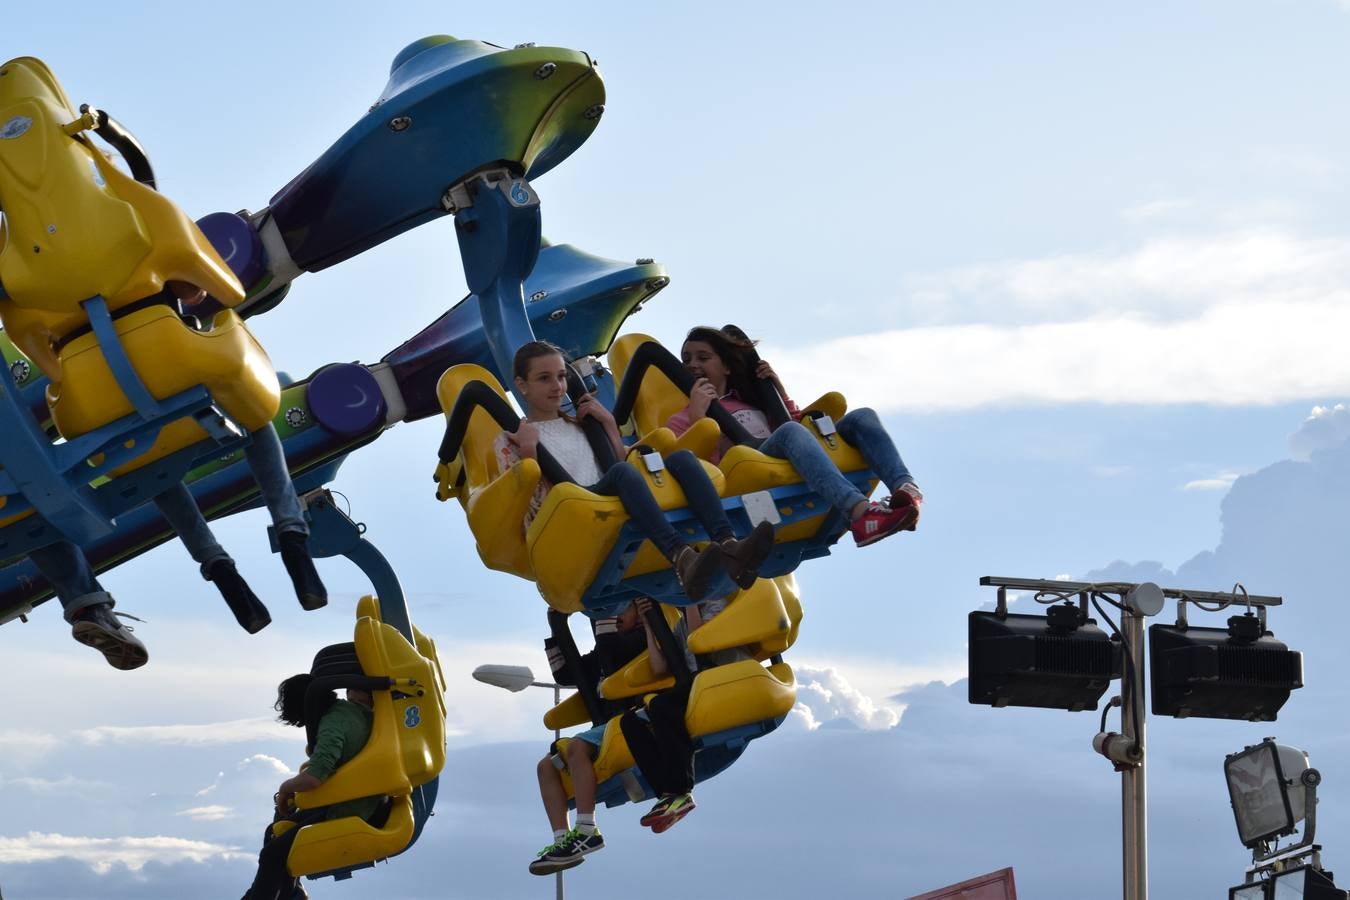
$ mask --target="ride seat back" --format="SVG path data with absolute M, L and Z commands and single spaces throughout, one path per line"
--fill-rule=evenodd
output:
M 758 579 L 751 588 L 740 591 L 722 611 L 689 635 L 688 648 L 696 655 L 741 648 L 761 659 L 783 651 L 787 648 L 787 639 L 791 629 L 791 621 L 777 585 L 772 579 Z
M 787 647 L 793 646 L 797 638 L 801 621 L 804 616 L 795 574 L 790 573 L 773 579 L 778 588 L 780 598 L 784 604 L 790 620 L 790 628 L 787 638 Z
M 787 715 L 795 703 L 796 686 L 790 666 L 785 662 L 766 667 L 756 660 L 751 659 L 715 667 L 701 672 L 696 676 L 685 716 L 686 729 L 693 739 L 753 723 L 777 719 Z
M 696 676 L 685 717 L 686 730 L 697 745 L 699 739 L 757 723 L 772 723 L 774 727 L 794 707 L 796 691 L 795 679 L 789 664 L 781 663 L 766 667 L 753 659 L 708 669 Z M 608 780 L 634 767 L 636 763 L 623 735 L 618 716 L 608 721 L 594 764 L 596 778 L 603 791 Z M 564 788 L 569 797 L 574 794 L 570 774 L 565 769 L 561 774 Z M 563 739 L 558 746 L 560 756 L 566 743 L 569 739 Z
M 437 776 L 443 766 L 445 754 L 445 729 L 441 701 L 428 695 L 438 693 L 438 681 L 434 663 L 417 652 L 398 631 L 369 615 L 359 618 L 355 627 L 356 654 L 362 671 L 371 676 L 385 676 L 395 679 L 414 679 L 423 690 L 423 696 L 410 695 L 408 686 L 396 686 L 394 691 L 373 691 L 374 708 L 371 734 L 364 748 L 316 789 L 296 794 L 297 807 L 309 809 L 363 797 L 404 794 Z
M 472 411 L 458 456 L 450 465 L 460 472 L 446 477 L 453 480 L 462 477 L 464 486 L 456 494 L 464 507 L 483 562 L 490 568 L 532 579 L 534 575 L 525 541 L 524 516 L 541 475 L 537 461 L 526 459 L 504 471 L 494 452 L 494 444 L 503 427 L 482 408 Z M 475 380 L 486 384 L 506 401 L 507 395 L 497 378 L 485 368 L 472 364 L 459 364 L 447 370 L 438 381 L 437 394 L 442 408 L 448 417 L 465 386 Z
M 79 303 L 96 295 L 104 296 L 111 311 L 159 292 L 169 279 L 196 283 L 227 307 L 243 301 L 243 287 L 199 229 L 172 201 L 120 171 L 83 133 L 69 133 L 64 127 L 81 118 L 46 65 L 33 57 L 21 57 L 0 66 L 0 122 L 7 131 L 0 143 L 0 205 L 5 211 L 8 239 L 0 252 L 0 281 L 15 304 L 58 314 L 62 318 L 53 325 L 62 334 L 86 321 Z
M 633 408 L 631 423 L 637 435 L 646 435 L 664 426 L 669 417 L 687 406 L 690 399 L 663 373 L 653 366 L 644 375 Z M 621 383 L 629 363 L 638 347 L 647 342 L 657 342 L 651 336 L 639 333 L 622 335 L 614 341 L 608 353 L 609 366 L 613 373 L 616 384 Z

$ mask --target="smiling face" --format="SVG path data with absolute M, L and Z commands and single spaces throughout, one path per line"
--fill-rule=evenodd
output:
M 730 370 L 727 364 L 717 353 L 710 343 L 691 340 L 683 343 L 681 356 L 685 368 L 697 378 L 707 378 L 720 395 L 726 394 Z
M 551 353 L 531 359 L 525 377 L 515 377 L 515 384 L 526 406 L 527 414 L 530 418 L 549 419 L 557 417 L 567 390 L 567 369 L 561 354 Z

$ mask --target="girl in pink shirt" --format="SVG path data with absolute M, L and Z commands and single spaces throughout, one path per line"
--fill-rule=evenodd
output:
M 869 408 L 853 409 L 834 424 L 839 434 L 860 453 L 892 493 L 885 502 L 871 502 L 842 475 L 815 438 L 799 421 L 801 413 L 770 366 L 754 353 L 754 343 L 736 331 L 700 326 L 690 330 L 681 350 L 682 363 L 696 378 L 688 406 L 670 417 L 667 424 L 678 436 L 707 414 L 712 401 L 716 400 L 755 437 L 764 439 L 758 448 L 764 454 L 789 461 L 807 484 L 848 518 L 857 546 L 866 546 L 897 532 L 916 528 L 923 496 L 875 412 Z M 791 419 L 773 429 L 764 410 L 755 404 L 755 377 L 769 382 L 782 400 Z M 731 444 L 725 438 L 717 453 L 718 460 Z

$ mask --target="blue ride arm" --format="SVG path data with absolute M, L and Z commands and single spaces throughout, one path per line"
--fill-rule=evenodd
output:
M 484 331 L 498 374 L 504 384 L 512 385 L 511 362 L 516 348 L 535 339 L 524 302 L 524 281 L 533 269 L 540 250 L 541 226 L 538 196 L 524 178 L 513 178 L 503 170 L 480 174 L 450 191 L 455 205 L 456 231 L 468 287 L 478 298 Z

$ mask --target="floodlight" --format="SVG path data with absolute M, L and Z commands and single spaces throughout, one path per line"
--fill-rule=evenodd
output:
M 1152 712 L 1156 715 L 1266 721 L 1273 721 L 1293 690 L 1303 686 L 1302 654 L 1291 650 L 1264 630 L 1259 617 L 1249 614 L 1230 618 L 1228 629 L 1190 627 L 1186 624 L 1151 626 L 1149 651 Z
M 1225 757 L 1224 770 L 1241 843 L 1254 850 L 1270 839 L 1290 834 L 1305 816 L 1305 784 L 1315 785 L 1321 777 L 1309 765 L 1307 754 L 1294 748 L 1277 744 L 1268 738 L 1260 743 Z
M 1070 602 L 1053 606 L 1045 616 L 976 611 L 969 614 L 969 703 L 999 707 L 1014 706 L 1063 709 L 1073 711 L 1094 710 L 1113 679 L 1121 676 L 1122 657 L 1120 645 L 1097 627 L 1094 620 L 1087 618 L 1080 607 Z
M 1304 866 L 1273 875 L 1272 881 L 1273 889 L 1270 895 L 1271 900 L 1346 900 L 1347 892 L 1336 887 L 1330 874 L 1312 866 Z
M 1229 900 L 1268 900 L 1270 883 L 1265 881 L 1260 881 L 1229 888 Z
M 519 666 L 488 664 L 477 667 L 472 674 L 476 680 L 514 692 L 519 692 L 531 686 L 534 681 L 534 677 L 531 668 L 524 666 Z

